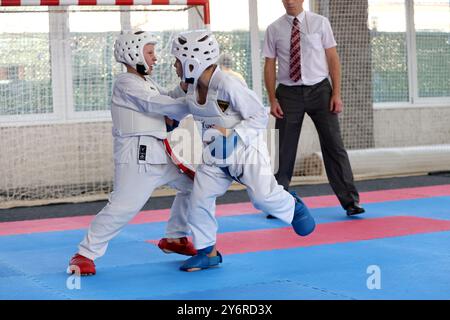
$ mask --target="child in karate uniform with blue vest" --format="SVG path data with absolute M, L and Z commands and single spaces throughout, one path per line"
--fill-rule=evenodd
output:
M 136 94 L 125 90 L 122 94 L 143 112 L 156 112 L 177 120 L 181 119 L 190 114 L 202 124 L 204 148 L 203 153 L 203 163 L 197 167 L 194 185 L 191 195 L 189 222 L 197 254 L 184 262 L 180 269 L 184 271 L 195 271 L 215 266 L 222 262 L 222 256 L 216 248 L 216 240 L 218 225 L 215 216 L 216 198 L 224 194 L 234 179 L 246 186 L 248 194 L 254 206 L 265 213 L 270 214 L 291 225 L 298 235 L 306 236 L 315 230 L 315 222 L 307 207 L 297 195 L 288 193 L 279 185 L 272 174 L 267 146 L 261 137 L 268 124 L 268 112 L 254 92 L 243 86 L 240 81 L 225 73 L 215 64 L 219 56 L 219 46 L 214 36 L 208 31 L 200 30 L 182 33 L 173 41 L 172 52 L 176 58 L 175 68 L 182 69 L 184 80 L 190 84 L 185 98 L 173 99 L 166 96 L 159 96 L 154 99 L 144 94 Z

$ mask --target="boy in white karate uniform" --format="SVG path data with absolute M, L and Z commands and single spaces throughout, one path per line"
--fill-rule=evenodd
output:
M 123 96 L 130 100 L 144 112 L 159 112 L 179 121 L 189 114 L 202 123 L 204 147 L 203 156 L 204 162 L 197 167 L 193 190 L 191 196 L 191 206 L 189 221 L 197 254 L 186 261 L 179 269 L 186 271 L 194 271 L 216 266 L 222 261 L 222 257 L 215 247 L 218 226 L 215 217 L 216 198 L 224 194 L 234 179 L 245 185 L 253 205 L 265 213 L 270 214 L 291 225 L 296 233 L 302 236 L 310 234 L 315 229 L 315 222 L 308 209 L 297 195 L 288 193 L 276 181 L 271 171 L 269 154 L 261 135 L 268 125 L 268 112 L 254 92 L 243 86 L 240 81 L 225 73 L 215 64 L 219 56 L 219 46 L 215 38 L 210 32 L 201 30 L 182 33 L 173 41 L 172 52 L 177 59 L 175 65 L 177 69 L 182 68 L 184 80 L 190 84 L 185 98 L 175 100 L 165 96 L 160 96 L 156 99 L 143 95 L 136 95 L 132 92 L 124 91 Z
M 186 237 L 190 233 L 187 218 L 189 199 L 193 183 L 189 177 L 183 174 L 167 155 L 163 142 L 167 135 L 166 121 L 171 121 L 160 114 L 140 113 L 130 100 L 123 100 L 118 94 L 124 90 L 146 95 L 150 99 L 161 94 L 169 95 L 174 98 L 186 95 L 180 85 L 171 92 L 165 91 L 149 77 L 157 60 L 155 52 L 156 38 L 152 33 L 141 32 L 121 34 L 115 42 L 115 61 L 125 64 L 128 72 L 118 75 L 115 81 L 113 92 L 111 110 L 113 126 L 115 171 L 113 191 L 110 196 L 108 204 L 97 214 L 90 226 L 86 236 L 80 244 L 78 253 L 70 260 L 68 272 L 87 275 L 96 273 L 94 260 L 104 254 L 111 239 L 139 212 L 155 189 L 163 185 L 167 185 L 178 190 L 172 206 L 166 230 L 166 238 L 161 239 L 158 245 L 165 253 L 175 252 L 186 255 L 196 255 L 196 250 Z

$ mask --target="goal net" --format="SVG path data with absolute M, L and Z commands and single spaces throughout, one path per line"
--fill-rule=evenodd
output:
M 210 26 L 221 44 L 221 51 L 231 56 L 231 68 L 242 75 L 249 87 L 257 93 L 268 107 L 263 80 L 264 59 L 261 50 L 266 27 L 285 13 L 282 2 L 270 0 L 0 0 L 0 208 L 57 202 L 105 199 L 112 188 L 113 170 L 110 106 L 111 90 L 115 75 L 123 71 L 121 65 L 115 62 L 112 49 L 115 38 L 121 30 L 148 30 L 156 33 L 160 41 L 158 47 L 158 65 L 153 72 L 154 78 L 164 87 L 171 88 L 178 82 L 169 50 L 172 36 L 180 31 Z M 304 8 L 329 18 L 337 42 L 342 68 L 342 94 L 345 110 L 339 117 L 342 135 L 356 179 L 450 171 L 450 6 L 448 0 L 311 0 L 304 2 Z M 305 115 L 295 162 L 293 183 L 327 182 L 318 135 L 310 118 Z M 268 136 L 274 171 L 278 169 L 275 132 L 269 130 Z M 194 123 L 187 121 L 182 125 L 195 135 Z M 198 161 L 199 153 L 190 149 L 190 160 Z M 270 129 L 274 128 L 274 120 L 271 116 Z
M 378 0 L 352 1 L 314 0 L 310 10 L 329 18 L 336 40 L 342 68 L 342 97 L 344 104 L 344 111 L 339 117 L 344 144 L 348 152 L 354 175 L 358 178 L 379 177 L 446 172 L 450 169 L 450 3 L 445 0 Z M 309 176 L 319 175 L 326 178 L 322 154 L 316 132 L 311 120 L 307 118 L 303 126 L 300 147 L 294 173 L 304 181 Z
M 157 35 L 159 42 L 157 49 L 158 65 L 153 74 L 154 79 L 164 87 L 172 89 L 179 81 L 173 67 L 174 60 L 170 53 L 171 38 L 177 33 L 192 28 L 209 28 L 209 14 L 208 1 L 197 0 L 145 1 L 71 1 L 53 1 L 41 1 L 41 6 L 28 6 L 39 1 L 28 1 L 2 0 L 0 12 L 0 207 L 9 207 L 19 205 L 34 205 L 55 202 L 103 199 L 112 189 L 113 171 L 110 102 L 114 77 L 124 71 L 123 66 L 115 61 L 113 54 L 114 41 L 121 30 L 149 30 Z

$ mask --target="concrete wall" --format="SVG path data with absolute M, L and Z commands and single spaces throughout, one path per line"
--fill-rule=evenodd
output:
M 374 133 L 375 147 L 379 148 L 384 147 L 409 146 L 419 146 L 441 144 L 450 144 L 450 105 L 447 107 L 433 107 L 390 109 L 374 109 L 374 123 L 375 121 Z

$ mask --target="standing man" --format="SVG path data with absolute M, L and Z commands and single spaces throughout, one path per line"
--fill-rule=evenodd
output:
M 338 115 L 343 109 L 340 88 L 341 83 L 340 74 L 340 63 L 336 48 L 336 42 L 328 19 L 320 15 L 302 10 L 304 0 L 282 0 L 286 13 L 268 27 L 266 31 L 263 52 L 265 59 L 264 73 L 265 77 L 265 83 L 271 107 L 271 113 L 276 119 L 276 127 L 279 131 L 280 136 L 279 157 L 279 170 L 276 176 L 278 182 L 287 190 L 292 176 L 297 151 L 298 141 L 305 112 L 311 117 L 318 133 L 326 171 L 331 186 L 348 216 L 360 214 L 366 211 L 359 205 L 359 195 L 354 184 L 352 171 L 348 157 L 342 141 L 338 119 Z M 278 86 L 275 91 L 276 81 L 276 62 L 278 58 Z

